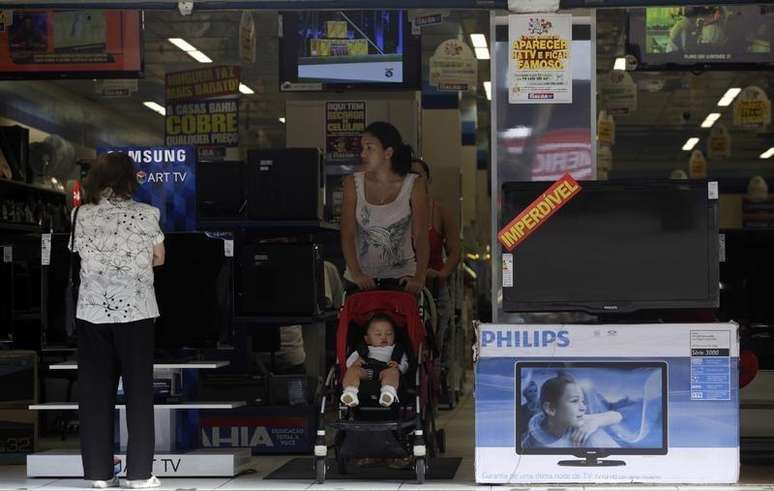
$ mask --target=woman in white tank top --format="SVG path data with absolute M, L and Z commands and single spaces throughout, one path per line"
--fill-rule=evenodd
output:
M 424 286 L 429 254 L 426 196 L 426 187 L 421 176 L 410 174 L 412 154 L 411 148 L 403 143 L 401 136 L 395 127 L 385 122 L 376 122 L 368 126 L 361 137 L 362 150 L 361 155 L 362 164 L 361 171 L 345 178 L 341 230 L 343 251 L 347 266 L 344 278 L 363 289 L 375 288 L 374 278 L 405 279 L 405 290 L 416 293 Z

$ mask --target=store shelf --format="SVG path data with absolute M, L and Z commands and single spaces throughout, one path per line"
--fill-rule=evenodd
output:
M 311 233 L 320 232 L 335 232 L 339 231 L 339 225 L 330 222 L 309 220 L 295 221 L 237 221 L 215 220 L 200 220 L 199 225 L 200 230 L 215 231 L 246 230 L 273 232 Z
M 310 324 L 335 319 L 338 315 L 338 311 L 329 311 L 313 316 L 266 316 L 244 317 L 235 317 L 234 322 L 237 326 L 244 327 L 248 327 L 251 325 L 268 325 L 283 326 L 299 324 Z
M 228 401 L 224 402 L 196 402 L 168 403 L 153 404 L 155 409 L 179 410 L 197 410 L 229 409 L 233 409 L 245 406 L 247 402 L 241 401 Z M 28 406 L 28 410 L 42 411 L 65 410 L 78 410 L 78 403 L 62 402 L 50 402 L 48 403 L 35 404 Z M 124 409 L 126 404 L 116 404 L 115 409 Z
M 744 400 L 744 399 L 740 401 L 740 408 L 743 410 L 770 410 L 774 409 L 774 400 Z
M 37 225 L 21 224 L 0 222 L 0 231 L 6 231 L 27 233 L 31 233 L 42 232 L 42 228 Z
M 172 363 L 154 363 L 153 368 L 156 369 L 218 369 L 230 365 L 230 362 L 226 361 L 190 361 L 192 362 Z M 49 369 L 54 370 L 75 370 L 79 367 L 76 361 L 67 361 L 49 365 Z

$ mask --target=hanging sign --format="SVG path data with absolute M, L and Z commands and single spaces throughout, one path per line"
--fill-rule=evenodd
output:
M 348 163 L 359 161 L 361 150 L 360 138 L 366 126 L 366 101 L 328 101 L 326 105 L 326 159 L 328 163 Z
M 97 80 L 96 85 L 97 94 L 103 97 L 110 98 L 114 98 L 129 97 L 138 91 L 138 83 L 137 79 L 105 79 L 103 80 Z
M 759 87 L 755 86 L 749 86 L 742 91 L 736 99 L 733 109 L 734 125 L 746 128 L 762 128 L 768 126 L 771 121 L 771 103 L 765 91 Z
M 239 48 L 240 60 L 242 64 L 247 65 L 255 63 L 256 55 L 255 38 L 256 40 L 256 29 L 254 17 L 250 11 L 243 11 L 240 21 L 239 34 Z
M 457 90 L 468 91 L 477 89 L 478 71 L 478 62 L 473 52 L 467 44 L 457 39 L 449 39 L 440 44 L 429 61 L 430 84 L 440 90 Z
M 711 130 L 707 145 L 708 157 L 712 159 L 726 158 L 731 156 L 731 137 L 726 127 L 721 124 L 715 124 Z
M 638 87 L 634 82 L 630 74 L 624 71 L 615 70 L 600 78 L 600 91 L 605 109 L 608 114 L 621 115 L 630 114 L 637 110 L 638 92 Z
M 6 10 L 0 9 L 0 32 L 4 32 L 12 25 L 13 21 L 13 10 Z
M 707 162 L 702 151 L 698 150 L 693 150 L 689 162 L 689 177 L 692 179 L 702 179 L 706 178 L 707 174 Z
M 498 233 L 498 240 L 507 251 L 512 251 L 516 246 L 521 244 L 528 236 L 541 226 L 558 210 L 573 198 L 582 189 L 569 173 L 557 181 L 510 222 Z
M 608 114 L 604 111 L 600 111 L 597 124 L 598 142 L 599 145 L 613 146 L 615 142 L 615 121 L 613 116 Z
M 445 18 L 450 14 L 449 10 L 416 9 L 409 12 L 409 19 L 411 22 L 414 29 L 420 29 L 424 27 L 441 24 L 443 23 Z
M 572 103 L 572 76 L 570 52 L 571 46 L 571 14 L 525 14 L 509 16 L 509 48 L 508 80 L 509 102 L 515 104 Z
M 609 146 L 599 145 L 597 151 L 597 170 L 599 175 L 600 171 L 604 171 L 606 173 L 612 168 L 613 162 L 613 156 L 611 148 Z

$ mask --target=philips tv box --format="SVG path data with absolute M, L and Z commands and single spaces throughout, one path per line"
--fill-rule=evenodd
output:
M 476 481 L 480 483 L 615 483 L 630 482 L 688 484 L 737 482 L 739 474 L 738 340 L 736 324 L 705 324 L 603 325 L 478 325 L 476 358 L 476 455 L 475 459 Z

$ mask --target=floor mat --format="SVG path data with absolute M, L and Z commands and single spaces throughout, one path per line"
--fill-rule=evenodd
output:
M 340 474 L 337 470 L 335 459 L 329 459 L 326 479 L 388 480 L 395 481 L 408 481 L 417 479 L 414 469 L 390 469 L 386 464 L 361 466 L 355 465 L 349 465 L 347 474 Z M 300 457 L 294 459 L 267 475 L 264 479 L 307 480 L 315 479 L 314 461 L 312 457 Z M 453 457 L 433 458 L 428 469 L 426 478 L 430 480 L 449 480 L 453 479 L 463 458 Z

